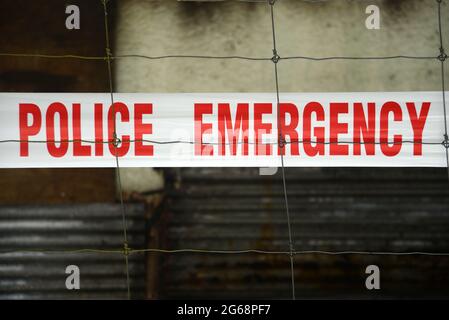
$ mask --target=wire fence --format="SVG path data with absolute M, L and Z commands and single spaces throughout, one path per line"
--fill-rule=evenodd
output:
M 448 133 L 445 88 L 445 62 L 448 57 L 444 47 L 441 9 L 443 0 L 436 0 L 439 42 L 439 52 L 433 56 L 396 55 L 390 56 L 330 56 L 326 57 L 296 56 L 282 56 L 278 51 L 277 45 L 275 12 L 276 4 L 279 0 L 236 0 L 240 2 L 254 2 L 269 5 L 270 13 L 272 40 L 272 55 L 259 57 L 243 56 L 184 55 L 168 55 L 154 56 L 138 54 L 113 55 L 110 44 L 108 13 L 108 0 L 100 0 L 103 7 L 104 18 L 105 56 L 89 56 L 70 54 L 61 55 L 45 54 L 13 53 L 0 52 L 0 57 L 59 59 L 103 60 L 106 65 L 111 106 L 115 110 L 112 62 L 119 59 L 143 59 L 152 60 L 175 59 L 194 59 L 262 61 L 266 61 L 273 64 L 276 95 L 277 113 L 277 122 L 279 123 L 280 116 L 279 109 L 280 99 L 279 76 L 278 64 L 284 60 L 328 61 L 333 60 L 394 60 L 398 59 L 417 60 L 434 60 L 440 64 L 441 72 L 441 86 L 444 117 L 444 133 L 441 141 L 400 141 L 406 144 L 440 145 L 445 149 L 448 179 L 449 179 L 449 138 Z M 123 255 L 125 268 L 127 293 L 127 298 L 131 300 L 131 293 L 129 263 L 129 255 L 143 253 L 163 253 L 167 254 L 186 253 L 227 254 L 253 254 L 276 255 L 289 255 L 290 261 L 292 299 L 295 299 L 295 276 L 294 256 L 304 254 L 341 255 L 382 255 L 405 256 L 419 255 L 426 256 L 449 256 L 449 252 L 425 252 L 415 251 L 407 252 L 329 251 L 311 250 L 305 251 L 295 250 L 292 231 L 287 184 L 284 162 L 284 152 L 280 152 L 282 182 L 286 220 L 288 231 L 288 250 L 278 251 L 252 249 L 236 250 L 222 250 L 187 248 L 173 249 L 145 248 L 131 248 L 128 243 L 126 206 L 124 201 L 120 171 L 120 162 L 116 147 L 115 151 L 115 168 L 119 194 L 123 232 L 123 247 L 115 249 L 87 248 L 62 250 L 40 249 L 0 250 L 0 254 L 20 252 L 25 253 L 29 252 L 50 253 L 77 253 L 118 254 Z M 280 128 L 277 141 L 266 143 L 284 148 L 287 144 L 298 143 L 305 143 L 326 144 L 341 143 L 366 145 L 371 144 L 379 145 L 384 144 L 392 145 L 397 142 L 355 141 L 345 141 L 293 140 L 286 141 Z M 113 117 L 113 139 L 101 141 L 81 139 L 61 140 L 27 140 L 28 143 L 66 143 L 81 142 L 94 144 L 101 143 L 108 144 L 117 147 L 121 142 L 117 135 L 116 120 L 116 113 L 112 111 Z M 193 141 L 173 140 L 159 141 L 144 139 L 133 139 L 128 142 L 146 142 L 156 144 L 197 144 Z M 0 140 L 0 143 L 19 143 L 23 140 L 7 139 L 9 140 Z M 302 0 L 303 2 L 316 3 L 328 2 L 331 0 Z M 213 145 L 218 143 L 202 142 L 203 145 Z M 253 144 L 253 142 L 247 142 L 237 141 L 237 143 Z M 221 145 L 229 143 L 219 143 Z

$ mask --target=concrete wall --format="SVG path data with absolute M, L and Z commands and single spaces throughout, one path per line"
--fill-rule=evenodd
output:
M 355 1 L 337 0 L 315 3 L 293 0 L 279 0 L 275 7 L 278 51 L 281 56 L 379 56 L 400 55 L 437 56 L 439 52 L 436 0 L 413 0 Z M 152 55 L 181 54 L 204 55 L 236 55 L 260 57 L 270 57 L 272 53 L 272 38 L 269 6 L 265 3 L 229 2 L 183 2 L 171 1 L 127 0 L 119 2 L 116 54 L 137 54 Z M 163 60 L 123 59 L 115 62 L 117 90 L 121 92 L 274 92 L 273 64 L 268 61 L 171 59 Z M 318 62 L 299 60 L 283 60 L 279 65 L 280 90 L 286 92 L 381 91 L 414 91 L 441 90 L 440 66 L 437 60 L 329 61 Z M 365 27 L 366 7 L 371 4 L 378 5 L 381 11 L 381 30 L 369 30 Z M 145 190 L 147 182 L 139 182 L 139 169 L 132 171 L 124 169 L 122 178 L 128 189 L 138 184 Z M 446 2 L 443 6 L 445 41 L 449 44 L 449 7 Z M 152 180 L 146 168 L 148 184 L 161 183 L 161 179 Z M 129 172 L 133 172 L 134 180 L 128 179 Z

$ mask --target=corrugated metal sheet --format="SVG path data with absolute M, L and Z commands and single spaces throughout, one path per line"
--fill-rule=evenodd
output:
M 445 169 L 389 169 L 287 168 L 287 180 L 294 238 L 296 250 L 318 250 L 341 251 L 351 250 L 374 251 L 416 251 L 449 252 L 449 188 Z M 166 247 L 171 248 L 186 248 L 227 250 L 250 249 L 288 250 L 288 238 L 281 176 L 258 176 L 258 169 L 222 168 L 191 168 L 180 170 L 181 187 L 170 194 L 170 213 Z M 449 257 L 341 256 L 299 255 L 295 257 L 297 294 L 301 297 L 391 297 L 419 295 L 428 296 L 449 296 L 449 278 L 446 274 L 449 266 Z M 288 298 L 290 294 L 290 268 L 288 256 L 187 254 L 167 255 L 163 257 L 161 295 L 167 297 Z M 365 289 L 365 267 L 371 263 L 381 266 L 383 289 L 374 295 Z
M 88 253 L 43 253 L 38 251 L 42 249 L 59 250 L 66 250 L 86 248 L 103 249 L 115 249 L 123 247 L 122 215 L 120 204 L 90 204 L 88 205 L 39 206 L 0 206 L 0 251 L 17 250 L 20 252 L 0 253 L 0 299 L 59 299 L 63 298 L 76 299 L 98 298 L 102 299 L 127 298 L 124 258 L 122 254 Z M 141 248 L 145 246 L 145 231 L 144 206 L 140 204 L 127 204 L 128 234 L 130 248 Z M 144 255 L 130 255 L 130 269 L 133 298 L 143 298 L 145 283 Z M 81 278 L 81 290 L 67 290 L 65 286 L 66 275 L 65 268 L 72 263 L 80 268 Z M 24 253 L 19 250 L 36 250 L 37 251 Z

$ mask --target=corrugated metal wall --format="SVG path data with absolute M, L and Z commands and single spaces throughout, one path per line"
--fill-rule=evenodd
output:
M 117 298 L 126 299 L 127 294 L 124 259 L 123 254 L 87 253 L 48 253 L 38 252 L 44 249 L 56 250 L 91 249 L 123 249 L 123 239 L 121 207 L 117 204 L 95 204 L 72 205 L 44 206 L 0 206 L 0 299 L 112 299 Z M 145 231 L 144 206 L 140 204 L 127 204 L 128 232 L 129 244 L 131 248 L 145 248 Z M 145 276 L 144 255 L 133 253 L 130 257 L 130 268 L 132 292 L 133 298 L 143 298 L 145 285 Z M 80 268 L 81 290 L 67 290 L 65 286 L 66 275 L 65 268 L 72 263 Z M 18 252 L 4 253 L 10 250 L 18 250 Z M 19 250 L 31 250 L 26 253 Z
M 348 250 L 449 252 L 449 190 L 444 169 L 297 169 L 287 169 L 287 178 L 296 250 Z M 116 249 L 122 247 L 121 206 L 113 204 L 0 207 L 0 250 L 31 249 L 37 252 L 0 253 L 0 298 L 127 298 L 123 256 L 119 254 L 97 254 L 41 253 L 38 249 L 60 250 L 86 248 Z M 182 169 L 180 187 L 169 192 L 168 214 L 163 216 L 167 230 L 160 230 L 166 240 L 162 247 L 170 249 L 185 248 L 225 250 L 251 249 L 288 250 L 288 241 L 285 214 L 280 176 L 259 176 L 257 169 L 228 168 L 224 169 L 203 168 L 199 169 Z M 449 257 L 425 256 L 371 256 L 349 255 L 335 256 L 309 254 L 295 256 L 295 274 L 298 298 L 319 297 L 324 298 L 449 297 Z M 289 256 L 252 254 L 230 255 L 181 253 L 159 255 L 159 297 L 164 298 L 290 298 Z M 129 238 L 131 248 L 142 248 L 146 245 L 144 210 L 143 205 L 127 204 Z M 145 290 L 145 256 L 141 254 L 130 255 L 130 264 L 133 298 L 143 298 Z M 365 267 L 376 263 L 381 269 L 381 292 L 370 292 L 365 289 Z M 81 272 L 81 291 L 65 290 L 65 267 L 70 264 L 79 265 Z
M 296 250 L 318 250 L 341 251 L 351 250 L 374 251 L 416 251 L 449 252 L 449 188 L 445 169 L 385 169 L 287 168 L 287 182 Z M 181 183 L 179 189 L 171 192 L 169 224 L 166 246 L 171 249 L 186 248 L 227 250 L 250 249 L 288 250 L 288 238 L 281 176 L 258 176 L 258 169 L 222 168 L 191 169 L 180 170 Z M 449 258 L 425 256 L 365 256 L 355 255 L 329 256 L 309 254 L 295 256 L 297 293 L 298 297 L 380 297 L 449 296 L 449 278 L 446 274 L 449 266 Z M 291 297 L 289 256 L 191 254 L 190 253 L 163 255 L 161 267 L 163 279 L 160 288 L 162 297 L 287 298 Z M 377 264 L 381 269 L 382 290 L 373 293 L 365 289 L 365 267 L 370 264 Z

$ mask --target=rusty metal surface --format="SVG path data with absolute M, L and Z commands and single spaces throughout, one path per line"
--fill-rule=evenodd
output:
M 102 249 L 123 249 L 123 236 L 120 204 L 89 204 L 87 205 L 29 206 L 0 206 L 0 258 L 0 299 L 88 299 L 92 298 L 105 299 L 126 299 L 127 293 L 124 259 L 123 255 L 118 253 L 48 253 L 38 252 L 44 249 L 55 250 L 67 250 L 87 248 Z M 145 231 L 144 206 L 140 204 L 127 204 L 128 230 L 129 245 L 133 248 L 141 248 L 145 246 Z M 144 254 L 132 254 L 130 258 L 130 270 L 133 298 L 143 298 L 145 285 Z M 65 286 L 65 267 L 72 264 L 76 265 L 80 268 L 81 278 L 81 289 L 69 291 Z M 12 250 L 17 252 L 3 253 Z M 32 250 L 26 253 L 21 250 Z
M 331 169 L 288 168 L 286 173 L 296 250 L 360 251 L 391 251 L 395 252 L 414 251 L 449 252 L 449 191 L 445 169 Z M 281 181 L 281 176 L 258 176 L 258 169 L 224 168 L 186 169 L 180 170 L 181 186 L 171 192 L 166 247 L 226 250 L 259 249 L 288 251 L 288 239 Z M 449 296 L 449 278 L 445 275 L 449 265 L 449 258 L 422 256 L 327 256 L 310 254 L 295 256 L 297 293 L 299 297 L 366 297 L 371 298 L 386 297 Z M 162 256 L 161 297 L 240 298 L 290 298 L 290 274 L 288 257 L 281 255 L 224 255 L 183 253 Z M 375 295 L 365 289 L 365 267 L 371 263 L 381 266 L 383 290 Z

